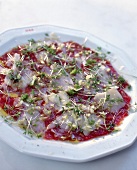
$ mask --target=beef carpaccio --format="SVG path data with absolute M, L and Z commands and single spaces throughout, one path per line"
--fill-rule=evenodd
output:
M 29 40 L 27 44 L 17 46 L 0 57 L 0 112 L 6 122 L 18 126 L 23 129 L 23 134 L 28 134 L 33 137 L 43 138 L 47 140 L 85 141 L 90 139 L 109 134 L 116 130 L 122 121 L 128 114 L 131 99 L 125 91 L 131 88 L 127 81 L 121 76 L 117 72 L 107 58 L 110 52 L 103 53 L 101 47 L 97 47 L 97 49 L 88 48 L 83 44 L 81 45 L 73 41 L 61 42 L 60 40 L 51 38 L 47 36 L 43 41 L 36 41 L 33 39 Z

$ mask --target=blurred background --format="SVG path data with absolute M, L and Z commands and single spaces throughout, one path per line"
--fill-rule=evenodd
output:
M 0 0 L 0 33 L 8 29 L 27 26 L 35 25 L 48 24 L 60 26 L 77 29 L 90 32 L 91 33 L 121 48 L 127 52 L 130 56 L 134 56 L 137 64 L 137 57 L 135 57 L 137 54 L 137 0 L 34 0 Z

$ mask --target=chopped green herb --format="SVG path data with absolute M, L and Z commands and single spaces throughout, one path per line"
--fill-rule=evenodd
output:
M 42 77 L 40 78 L 42 78 L 46 77 L 46 73 L 42 72 L 40 76 Z
M 97 47 L 97 50 L 100 51 L 103 49 L 101 47 Z
M 16 64 L 16 66 L 20 68 L 21 66 L 22 68 L 22 62 L 21 61 L 17 61 Z
M 38 126 L 36 125 L 38 124 L 33 124 L 34 127 Z
M 110 95 L 106 95 L 106 101 L 109 101 L 110 99 Z
M 47 33 L 45 33 L 45 36 L 49 36 L 49 34 Z
M 76 75 L 77 73 L 77 69 L 76 68 L 74 69 L 69 73 L 72 75 Z
M 34 39 L 31 39 L 27 41 L 30 42 L 33 44 L 37 43 L 36 42 Z
M 21 115 L 21 112 L 18 112 L 12 116 L 15 117 L 15 116 L 18 117 Z
M 28 98 L 27 101 L 29 103 L 33 103 L 35 101 L 31 98 Z
M 97 63 L 97 61 L 93 59 L 90 59 L 90 58 L 86 60 L 86 65 L 91 65 Z
M 119 81 L 117 82 L 121 84 L 125 83 L 125 79 L 121 76 L 119 76 L 117 80 Z
M 19 74 L 14 74 L 13 70 L 11 70 L 8 75 L 10 80 L 14 81 L 12 82 L 15 83 L 19 82 L 20 78 L 21 80 L 21 75 Z
M 132 86 L 130 85 L 129 84 L 128 89 L 131 90 Z
M 63 68 L 61 71 L 61 74 L 66 76 L 67 74 L 65 70 Z
M 91 120 L 90 122 L 89 120 L 89 125 L 93 126 L 95 124 L 95 120 Z
M 123 99 L 122 98 L 118 98 L 114 100 L 117 102 L 123 102 Z
M 112 84 L 112 81 L 110 80 L 108 80 L 108 84 Z
M 120 130 L 121 129 L 116 129 L 114 128 L 113 132 L 119 132 Z
M 31 93 L 34 97 L 35 93 L 34 89 L 32 89 Z
M 70 103 L 69 101 L 66 105 L 66 107 L 71 107 L 72 105 L 71 101 Z
M 67 91 L 67 93 L 69 96 L 73 96 L 78 93 L 78 92 L 73 89 L 69 89 L 71 90 Z
M 30 58 L 30 56 L 28 56 L 30 53 L 34 53 L 35 51 L 35 50 L 31 48 L 28 46 L 26 47 L 21 51 L 23 55 L 26 55 Z
M 81 102 L 84 101 L 80 98 L 79 97 L 78 102 Z
M 4 106 L 4 110 L 7 111 L 8 109 L 7 105 L 5 104 Z
M 36 137 L 41 138 L 42 136 L 42 134 L 40 133 L 36 135 L 38 136 Z
M 75 113 L 78 115 L 83 114 L 83 111 L 78 108 L 80 107 L 76 106 L 75 106 L 73 110 L 74 110 L 74 114 Z
M 101 52 L 100 57 L 104 59 L 105 58 L 108 56 L 104 53 L 102 53 Z
M 46 50 L 49 54 L 54 55 L 56 54 L 56 50 L 50 47 L 50 46 L 45 45 L 44 44 L 43 49 Z
M 27 93 L 21 95 L 21 100 L 26 101 L 27 101 L 27 100 L 29 96 Z
M 79 84 L 75 84 L 74 87 L 74 88 L 78 90 L 79 89 L 81 89 L 81 86 Z
M 85 50 L 84 49 L 83 54 L 87 56 L 92 52 L 88 50 Z

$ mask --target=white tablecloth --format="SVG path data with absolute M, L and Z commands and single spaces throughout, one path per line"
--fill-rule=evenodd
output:
M 89 32 L 124 50 L 129 56 L 134 65 L 137 65 L 137 0 L 70 0 L 0 0 L 0 33 L 6 30 L 13 28 L 35 25 L 49 24 L 77 29 Z M 67 170 L 73 169 L 84 170 L 99 170 L 97 169 L 106 170 L 137 170 L 137 141 L 130 147 L 124 150 L 119 152 L 97 160 L 79 164 L 54 161 L 31 157 L 18 152 L 11 148 L 0 140 L 0 170 Z

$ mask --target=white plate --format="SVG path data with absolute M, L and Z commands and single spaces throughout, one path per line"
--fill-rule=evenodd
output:
M 99 158 L 106 155 L 110 154 L 125 148 L 129 146 L 133 143 L 136 138 L 137 134 L 137 113 L 132 112 L 124 120 L 120 127 L 122 131 L 115 133 L 106 136 L 84 142 L 78 143 L 76 144 L 67 142 L 55 141 L 49 141 L 41 139 L 33 139 L 28 137 L 23 134 L 22 130 L 17 127 L 14 127 L 7 124 L 0 117 L 0 138 L 12 147 L 21 152 L 31 155 L 44 158 L 64 161 L 75 162 L 83 162 Z M 112 54 L 110 58 L 112 60 L 114 67 L 118 70 L 120 66 L 125 66 L 123 72 L 127 74 L 132 74 L 132 75 L 136 74 L 136 70 L 133 66 L 128 57 L 124 52 L 113 46 L 88 33 L 80 31 L 53 26 L 45 25 L 43 26 L 37 26 L 25 28 L 9 30 L 0 35 L 0 56 L 12 48 L 18 45 L 22 44 L 27 43 L 28 39 L 32 39 L 39 40 L 45 38 L 45 33 L 49 33 L 54 32 L 59 36 L 62 41 L 72 40 L 77 42 L 81 44 L 83 43 L 85 38 L 88 38 L 86 46 L 93 48 L 100 46 L 107 51 L 111 51 Z M 123 75 L 129 81 L 132 86 L 132 89 L 129 94 L 132 98 L 132 104 L 137 100 L 137 86 L 136 88 L 137 81 L 132 77 Z

